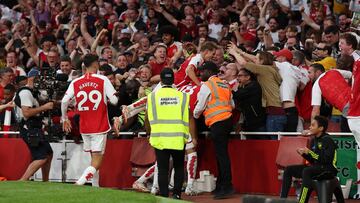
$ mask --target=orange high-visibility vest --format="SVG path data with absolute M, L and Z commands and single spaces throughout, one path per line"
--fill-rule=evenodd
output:
M 228 84 L 225 84 L 222 80 L 217 77 L 214 76 L 210 78 L 209 79 L 205 84 L 210 90 L 211 92 L 211 98 L 207 105 L 205 111 L 204 109 L 205 123 L 208 127 L 217 122 L 228 119 L 232 114 L 231 97 L 232 93 L 230 88 Z

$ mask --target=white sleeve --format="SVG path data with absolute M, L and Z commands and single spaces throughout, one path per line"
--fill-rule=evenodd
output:
M 116 94 L 116 90 L 115 89 L 108 78 L 104 78 L 104 85 L 105 93 L 111 104 L 116 105 L 118 103 L 118 99 L 116 95 L 114 94 Z
M 19 70 L 19 75 L 22 76 L 26 76 L 26 72 L 21 68 L 17 68 L 18 72 Z
M 335 69 L 346 79 L 351 79 L 352 75 L 352 72 L 350 71 L 345 70 Z
M 189 65 L 193 65 L 197 68 L 200 64 L 201 60 L 201 55 L 197 55 L 191 59 L 188 65 L 189 67 Z
M 62 119 L 66 119 L 67 117 L 67 111 L 70 101 L 74 96 L 74 87 L 73 82 L 71 82 L 62 100 L 61 105 Z
M 300 82 L 305 85 L 310 81 L 310 79 L 308 75 L 308 71 L 306 70 L 301 68 L 300 70 L 301 76 Z
M 313 85 L 312 90 L 312 98 L 311 105 L 314 106 L 321 106 L 322 98 L 322 94 L 319 84 L 319 78 L 318 81 L 317 79 Z
M 194 109 L 193 116 L 194 114 L 194 118 L 199 118 L 206 107 L 211 94 L 211 90 L 204 84 L 203 84 L 200 89 L 197 96 L 198 100 L 198 101 Z
M 21 106 L 32 107 L 34 106 L 33 101 L 32 103 L 33 99 L 34 99 L 32 94 L 30 90 L 25 89 L 19 92 L 19 96 L 21 104 Z

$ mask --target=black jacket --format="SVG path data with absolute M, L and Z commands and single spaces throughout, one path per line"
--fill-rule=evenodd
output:
M 236 105 L 236 108 L 240 110 L 243 114 L 245 119 L 243 127 L 244 131 L 256 131 L 260 127 L 265 126 L 266 121 L 265 110 L 262 106 L 262 90 L 260 84 L 256 81 L 251 81 L 250 83 L 244 86 L 238 88 L 237 92 L 233 92 L 233 98 Z
M 326 133 L 325 133 L 319 137 L 316 137 L 311 141 L 310 148 L 311 151 L 307 154 L 303 154 L 303 157 L 311 163 L 311 164 L 316 166 L 316 165 L 321 167 L 322 169 L 330 171 L 336 174 L 337 172 L 336 164 L 337 160 L 336 152 L 337 146 L 330 136 Z

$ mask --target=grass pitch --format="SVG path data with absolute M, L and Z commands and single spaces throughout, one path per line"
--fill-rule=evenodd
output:
M 72 184 L 58 183 L 28 182 L 12 181 L 0 182 L 0 203 L 73 203 L 134 203 L 175 203 L 185 202 L 166 198 L 159 197 L 144 193 L 140 193 L 132 191 L 126 191 L 104 188 L 96 188 L 89 186 L 77 186 Z

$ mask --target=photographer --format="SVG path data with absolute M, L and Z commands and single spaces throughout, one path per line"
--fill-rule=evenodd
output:
M 32 157 L 32 161 L 25 172 L 20 180 L 28 180 L 40 167 L 42 170 L 42 175 L 43 181 L 48 181 L 52 157 L 53 152 L 50 145 L 48 141 L 44 140 L 42 129 L 42 118 L 40 114 L 49 110 L 53 109 L 53 102 L 49 102 L 45 104 L 40 106 L 38 101 L 36 97 L 33 93 L 34 85 L 34 80 L 41 74 L 37 69 L 31 69 L 28 74 L 27 85 L 20 88 L 17 92 L 15 98 L 15 102 L 16 106 L 20 108 L 20 116 L 21 120 L 20 125 L 20 134 L 23 138 L 29 149 Z

